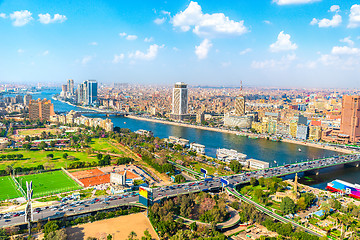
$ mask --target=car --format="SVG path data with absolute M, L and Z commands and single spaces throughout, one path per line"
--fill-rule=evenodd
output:
M 77 210 L 80 211 L 85 210 L 83 209 L 85 208 L 81 207 Z

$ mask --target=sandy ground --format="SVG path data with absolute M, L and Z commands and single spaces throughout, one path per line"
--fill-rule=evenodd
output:
M 122 216 L 115 218 L 98 221 L 91 223 L 83 224 L 68 228 L 67 229 L 68 239 L 77 240 L 87 239 L 89 237 L 95 237 L 101 239 L 105 239 L 108 234 L 113 234 L 113 240 L 120 240 L 127 239 L 131 231 L 134 231 L 137 235 L 136 239 L 141 239 L 142 236 L 144 236 L 144 231 L 148 230 L 154 239 L 158 239 L 157 235 L 153 229 L 148 219 L 146 218 L 145 213 L 138 213 L 125 216 Z

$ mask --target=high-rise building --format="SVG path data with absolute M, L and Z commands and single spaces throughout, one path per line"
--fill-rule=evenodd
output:
M 98 86 L 96 80 L 87 80 L 84 82 L 85 86 L 85 92 L 84 97 L 85 97 L 84 101 L 86 105 L 90 105 L 97 101 L 97 88 Z
M 87 80 L 80 84 L 78 85 L 77 94 L 77 103 L 80 104 L 91 105 L 97 101 L 97 88 L 98 86 L 96 80 Z
M 245 98 L 242 93 L 242 82 L 241 80 L 240 94 L 235 100 L 235 115 L 238 116 L 244 116 L 245 114 L 246 109 L 245 106 Z
M 65 85 L 62 85 L 62 92 L 66 93 L 68 90 L 67 86 L 68 87 L 69 86 Z
M 342 101 L 342 109 L 341 120 L 340 131 L 344 134 L 349 136 L 350 143 L 351 142 L 356 142 L 360 141 L 360 96 L 352 96 L 344 95 Z
M 24 97 L 24 100 L 23 101 L 25 106 L 28 106 L 30 102 L 31 99 L 32 101 L 32 95 L 28 94 L 27 93 Z
M 172 106 L 172 118 L 180 120 L 182 120 L 184 116 L 186 116 L 188 112 L 188 97 L 187 84 L 186 84 L 182 82 L 177 82 L 174 87 L 173 89 Z
M 68 79 L 67 84 L 67 91 L 71 94 L 69 95 L 74 95 L 74 80 L 72 79 Z
M 43 100 L 39 99 L 37 100 L 30 100 L 29 105 L 29 116 L 30 120 L 38 120 L 36 119 L 43 120 L 50 120 L 50 117 L 56 114 L 54 112 L 54 107 L 50 100 L 44 99 Z

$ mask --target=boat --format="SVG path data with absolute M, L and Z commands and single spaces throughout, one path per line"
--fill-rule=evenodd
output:
M 360 199 L 360 186 L 359 184 L 355 184 L 349 183 L 345 181 L 336 179 L 336 180 L 333 181 L 328 183 L 326 189 L 331 191 L 333 192 L 337 192 L 348 195 L 355 198 Z
M 298 151 L 301 152 L 302 151 L 299 147 Z
M 258 139 L 258 137 L 256 136 L 248 136 L 249 139 Z
M 126 124 L 126 122 L 123 123 Z

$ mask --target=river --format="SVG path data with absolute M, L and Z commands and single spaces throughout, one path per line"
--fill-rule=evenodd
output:
M 169 136 L 175 136 L 187 139 L 191 142 L 199 143 L 207 146 L 205 150 L 207 155 L 212 157 L 216 157 L 216 149 L 223 148 L 234 149 L 249 156 L 247 157 L 269 162 L 271 166 L 282 165 L 331 156 L 340 154 L 336 152 L 322 149 L 282 142 L 275 142 L 263 139 L 250 139 L 246 137 L 237 135 L 212 131 L 184 127 L 127 118 L 123 117 L 111 116 L 110 118 L 116 127 L 128 128 L 132 131 L 143 129 L 152 131 L 156 137 L 165 138 Z M 339 179 L 355 183 L 360 183 L 360 168 L 349 168 L 337 167 L 337 168 L 325 171 L 318 176 L 301 177 L 300 182 L 312 186 L 323 189 L 326 187 L 326 183 L 335 179 Z M 50 98 L 57 92 L 43 92 L 40 94 L 34 94 L 32 98 L 44 98 L 51 99 L 54 104 L 55 111 L 84 110 Z M 105 118 L 105 115 L 91 114 L 86 115 L 90 117 L 98 117 Z

